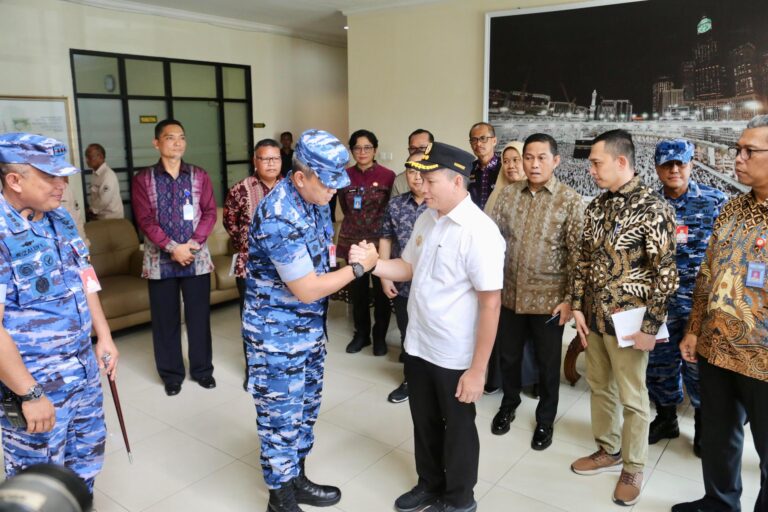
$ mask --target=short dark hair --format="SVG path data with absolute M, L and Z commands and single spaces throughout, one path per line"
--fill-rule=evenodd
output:
M 473 124 L 470 129 L 469 134 L 471 137 L 471 133 L 475 128 L 480 127 L 487 127 L 492 137 L 496 136 L 495 132 L 495 128 L 490 123 L 484 122 L 478 122 L 474 124 Z
M 272 147 L 280 149 L 281 147 L 279 143 L 273 139 L 269 138 L 264 139 L 260 140 L 255 144 L 254 149 L 254 154 L 259 148 L 266 147 Z
M 165 127 L 175 125 L 180 127 L 184 131 L 185 131 L 184 127 L 181 122 L 174 119 L 169 118 L 161 121 L 156 124 L 154 129 L 154 133 L 155 139 L 159 139 L 160 135 L 161 135 Z
M 558 146 L 556 141 L 553 137 L 548 134 L 542 133 L 534 133 L 526 138 L 524 142 L 523 149 L 523 153 L 529 144 L 537 142 L 545 142 L 549 144 L 550 150 L 553 156 L 559 156 Z
M 364 129 L 360 129 L 352 133 L 349 140 L 349 147 L 352 148 L 357 142 L 357 138 L 363 137 L 367 138 L 371 143 L 376 150 L 378 147 L 378 140 L 376 136 L 373 132 Z
M 617 129 L 603 132 L 592 141 L 592 146 L 600 142 L 604 142 L 606 151 L 614 158 L 624 156 L 628 160 L 630 168 L 635 169 L 635 148 L 631 135 L 628 131 L 621 129 Z
M 86 151 L 86 153 L 89 149 L 93 148 L 96 152 L 100 154 L 102 158 L 106 157 L 105 149 L 104 148 L 101 144 L 96 143 L 92 143 L 87 146 Z
M 281 138 L 286 135 L 291 137 L 292 140 L 293 138 L 293 136 L 291 132 L 289 131 L 285 131 L 280 134 L 280 138 Z
M 429 131 L 428 130 L 419 128 L 415 130 L 408 136 L 408 140 L 410 143 L 410 139 L 415 136 L 418 135 L 426 133 L 428 135 L 430 143 L 434 143 L 434 138 L 433 134 Z

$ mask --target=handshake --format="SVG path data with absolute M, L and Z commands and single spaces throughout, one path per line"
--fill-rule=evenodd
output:
M 357 263 L 363 266 L 365 272 L 371 271 L 377 264 L 379 256 L 375 246 L 373 243 L 368 243 L 364 240 L 357 244 L 353 244 L 350 249 L 349 254 L 348 263 L 352 264 Z

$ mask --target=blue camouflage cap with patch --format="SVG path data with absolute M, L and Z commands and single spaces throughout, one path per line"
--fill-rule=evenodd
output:
M 310 129 L 301 134 L 294 150 L 294 157 L 312 169 L 317 175 L 320 180 L 327 188 L 340 189 L 350 185 L 350 180 L 345 168 L 350 158 L 347 149 L 340 140 L 330 133 L 322 130 Z
M 655 154 L 655 165 L 660 166 L 670 161 L 678 161 L 684 164 L 688 163 L 693 159 L 694 151 L 694 145 L 690 141 L 683 139 L 667 139 L 659 142 L 656 147 Z
M 19 164 L 28 164 L 48 174 L 61 177 L 70 176 L 80 172 L 78 168 L 73 166 L 66 160 L 67 148 L 63 143 L 55 139 L 35 134 L 17 132 L 0 134 L 0 163 Z

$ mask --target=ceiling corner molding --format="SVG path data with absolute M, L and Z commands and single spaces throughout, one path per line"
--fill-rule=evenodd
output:
M 295 31 L 284 27 L 200 13 L 179 9 L 146 5 L 146 4 L 124 0 L 59 0 L 65 2 L 92 7 L 153 16 L 158 16 L 192 22 L 202 23 L 223 28 L 246 31 L 267 33 L 296 38 L 335 47 L 346 48 L 346 41 L 340 38 L 326 37 L 321 35 Z
M 343 15 L 347 16 L 359 14 L 403 8 L 420 6 L 423 5 L 443 2 L 446 0 L 393 0 L 380 5 L 372 6 L 365 6 L 348 8 L 341 11 Z

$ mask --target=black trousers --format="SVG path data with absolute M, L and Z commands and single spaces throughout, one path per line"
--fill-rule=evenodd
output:
M 148 280 L 154 351 L 156 366 L 159 374 L 164 383 L 182 383 L 186 374 L 182 355 L 181 336 L 180 291 L 184 301 L 184 309 L 188 335 L 190 372 L 193 380 L 213 375 L 212 356 L 212 344 L 210 324 L 210 274 L 196 276 L 153 280 Z
M 408 314 L 407 310 L 408 298 L 398 295 L 393 299 L 393 303 L 396 321 L 400 335 L 401 345 L 401 349 L 404 350 L 404 342 L 406 334 L 408 322 Z
M 536 422 L 548 426 L 553 425 L 556 417 L 559 398 L 560 370 L 564 326 L 559 326 L 556 320 L 546 324 L 551 315 L 519 314 L 502 306 L 501 319 L 501 328 L 502 336 L 500 345 L 503 397 L 501 407 L 516 409 L 521 402 L 520 395 L 522 384 L 522 364 L 525 344 L 527 339 L 532 344 L 535 360 L 539 370 L 539 392 L 540 396 L 536 411 Z
M 391 313 L 390 301 L 383 292 L 379 278 L 367 272 L 363 277 L 355 280 L 350 284 L 351 300 L 352 300 L 355 335 L 368 338 L 371 334 L 370 302 L 371 286 L 371 280 L 373 285 L 374 311 L 374 323 L 372 336 L 374 340 L 385 340 L 389 325 Z
M 414 428 L 416 468 L 420 484 L 429 491 L 441 494 L 446 503 L 459 508 L 468 505 L 474 500 L 473 489 L 477 481 L 479 454 L 479 439 L 475 424 L 475 404 L 460 403 L 455 397 L 458 381 L 465 370 L 453 370 L 440 367 L 420 358 L 407 355 L 405 362 L 405 375 L 409 385 L 409 402 Z
M 753 436 L 755 447 L 760 461 L 761 487 L 753 512 L 765 512 L 768 507 L 768 382 L 748 377 L 710 364 L 699 356 L 702 426 L 702 467 L 706 494 L 704 499 L 711 510 L 740 511 L 740 499 L 742 491 L 741 468 L 744 438 L 744 423 L 748 419 Z

